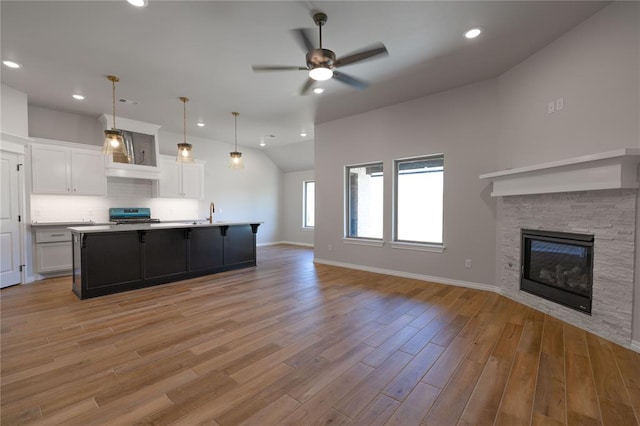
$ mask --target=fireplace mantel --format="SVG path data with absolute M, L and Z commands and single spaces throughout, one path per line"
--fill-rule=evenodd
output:
M 535 165 L 484 174 L 479 178 L 491 180 L 493 184 L 492 197 L 505 196 L 550 193 L 629 188 L 639 188 L 638 165 L 640 161 L 640 149 L 626 148 Z

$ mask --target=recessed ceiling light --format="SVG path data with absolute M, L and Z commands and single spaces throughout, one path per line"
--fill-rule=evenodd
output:
M 319 94 L 323 93 L 325 89 L 320 87 L 317 87 L 313 89 L 313 91 L 315 94 Z
M 205 125 L 205 123 L 203 122 L 198 122 L 196 123 L 198 127 L 204 127 Z
M 21 65 L 15 62 L 7 60 L 4 60 L 3 63 L 6 66 L 10 68 L 15 68 L 13 69 L 21 68 Z
M 469 30 L 464 34 L 466 38 L 471 39 L 478 37 L 482 32 L 483 31 L 479 28 L 474 28 Z
M 134 6 L 139 7 L 144 7 L 148 5 L 148 0 L 127 0 L 128 3 Z
M 266 143 L 263 141 L 261 141 L 259 145 L 262 147 L 266 146 Z
M 306 137 L 307 135 L 307 133 L 305 132 L 301 132 L 300 135 L 302 137 Z
M 72 97 L 77 100 L 83 100 L 86 98 L 83 95 L 79 94 L 73 94 Z

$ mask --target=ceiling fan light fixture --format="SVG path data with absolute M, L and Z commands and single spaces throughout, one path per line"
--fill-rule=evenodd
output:
M 148 0 L 127 0 L 128 3 L 136 7 L 146 7 L 148 4 Z
M 324 67 L 318 67 L 311 69 L 309 72 L 309 77 L 314 80 L 319 81 L 325 81 L 331 79 L 333 76 L 333 72 L 331 69 Z
M 104 130 L 105 139 L 103 145 L 103 154 L 113 159 L 113 154 L 119 154 L 126 157 L 123 134 L 122 130 L 116 129 L 115 100 L 115 83 L 119 81 L 118 76 L 108 75 L 107 79 L 112 82 L 112 105 L 113 125 L 111 129 Z
M 186 103 L 190 100 L 186 97 L 181 97 L 179 98 L 183 103 L 183 142 L 177 144 L 178 150 L 177 149 L 176 162 L 179 163 L 193 163 L 194 161 L 192 146 L 191 144 L 187 143 L 186 136 Z

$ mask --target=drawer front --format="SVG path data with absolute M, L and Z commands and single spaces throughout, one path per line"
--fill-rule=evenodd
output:
M 41 230 L 36 231 L 36 243 L 59 242 L 71 241 L 71 231 L 65 228 L 51 228 L 53 229 Z

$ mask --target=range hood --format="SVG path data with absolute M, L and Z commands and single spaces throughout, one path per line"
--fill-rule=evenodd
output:
M 124 132 L 125 146 L 129 155 L 115 154 L 106 161 L 105 172 L 106 176 L 126 178 L 157 180 L 160 178 L 160 170 L 158 166 L 158 156 L 159 152 L 158 131 L 161 126 L 155 124 L 142 122 L 119 117 L 116 117 L 117 128 Z M 98 118 L 105 130 L 109 128 L 109 115 L 103 114 Z

